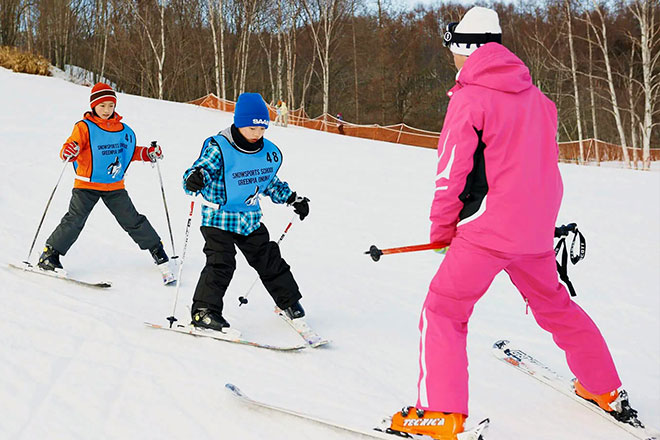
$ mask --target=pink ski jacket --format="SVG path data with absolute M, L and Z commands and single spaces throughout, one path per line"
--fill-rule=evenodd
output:
M 448 93 L 450 101 L 439 141 L 436 187 L 430 215 L 432 242 L 450 243 L 455 235 L 482 247 L 507 253 L 534 254 L 552 250 L 555 223 L 562 198 L 563 186 L 558 166 L 557 113 L 554 103 L 532 84 L 529 70 L 520 59 L 502 45 L 489 42 L 469 56 L 458 76 L 457 83 Z

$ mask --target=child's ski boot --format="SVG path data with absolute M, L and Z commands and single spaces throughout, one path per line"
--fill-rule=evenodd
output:
M 298 300 L 296 303 L 295 303 L 291 306 L 283 310 L 287 317 L 292 320 L 304 317 L 305 316 L 305 312 L 302 306 Z
M 221 314 L 207 308 L 197 308 L 192 313 L 192 325 L 197 328 L 205 328 L 223 332 L 223 329 L 230 327 L 230 324 L 223 318 Z
M 162 280 L 165 285 L 174 283 L 176 281 L 173 273 L 170 266 L 170 260 L 165 251 L 161 241 L 159 244 L 150 250 L 150 252 L 154 261 L 162 275 Z
M 54 271 L 57 269 L 63 269 L 63 267 L 59 260 L 60 254 L 57 250 L 53 249 L 49 244 L 46 244 L 37 264 L 40 269 L 48 271 Z

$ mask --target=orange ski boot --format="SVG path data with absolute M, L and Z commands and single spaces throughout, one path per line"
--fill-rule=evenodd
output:
M 575 394 L 588 401 L 597 405 L 618 421 L 625 423 L 634 427 L 639 427 L 644 428 L 643 423 L 637 418 L 637 411 L 630 406 L 628 396 L 626 391 L 622 389 L 621 391 L 615 390 L 608 393 L 598 395 L 589 392 L 581 385 L 577 379 L 573 380 Z
M 393 415 L 388 432 L 397 431 L 401 433 L 405 433 L 430 436 L 432 438 L 438 440 L 457 440 L 456 435 L 464 431 L 464 424 L 466 416 L 462 414 L 427 411 L 410 406 L 405 408 Z
M 575 393 L 580 397 L 597 405 L 602 409 L 607 412 L 611 412 L 617 409 L 611 405 L 616 401 L 619 395 L 618 390 L 614 390 L 608 393 L 601 394 L 597 395 L 592 393 L 588 391 L 581 385 L 577 379 L 574 379 L 574 385 Z

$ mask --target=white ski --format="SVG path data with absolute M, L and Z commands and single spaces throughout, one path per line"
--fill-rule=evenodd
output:
M 235 385 L 229 383 L 224 386 L 235 397 L 246 404 L 286 414 L 325 425 L 332 428 L 351 432 L 374 438 L 390 440 L 404 437 L 398 434 L 389 433 L 373 428 L 373 429 L 356 427 L 324 419 L 320 417 L 308 414 L 295 410 L 272 405 L 265 402 L 253 399 L 249 397 L 245 394 Z M 457 435 L 459 440 L 476 440 L 483 439 L 482 435 L 489 422 L 486 419 L 474 429 Z M 410 435 L 407 438 L 418 440 L 432 440 L 429 436 Z
M 51 271 L 43 270 L 27 262 L 24 261 L 17 265 L 10 263 L 8 267 L 30 273 L 38 274 L 67 281 L 88 287 L 99 288 L 110 288 L 113 284 L 109 281 L 91 282 L 70 277 L 65 270 L 58 269 Z
M 563 377 L 538 360 L 528 354 L 507 340 L 500 340 L 494 343 L 492 353 L 499 359 L 518 370 L 532 377 L 556 390 L 609 421 L 639 439 L 646 440 L 660 440 L 660 434 L 657 430 L 643 427 L 637 427 L 618 421 L 595 404 L 592 403 L 576 395 L 574 389 L 572 381 Z
M 299 318 L 292 320 L 279 308 L 275 306 L 275 313 L 277 314 L 299 334 L 310 348 L 314 348 L 331 343 L 330 341 L 322 337 L 316 332 L 312 330 L 303 318 Z
M 185 325 L 177 324 L 171 328 L 166 325 L 162 325 L 145 322 L 145 325 L 153 328 L 177 332 L 177 333 L 186 334 L 198 337 L 206 337 L 227 342 L 245 345 L 276 351 L 298 351 L 307 347 L 303 345 L 279 346 L 242 339 L 240 331 L 228 328 L 223 332 L 207 329 L 199 329 L 189 324 Z

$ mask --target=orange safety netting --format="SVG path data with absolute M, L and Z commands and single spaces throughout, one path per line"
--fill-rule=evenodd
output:
M 441 133 L 414 128 L 402 123 L 394 125 L 382 126 L 375 124 L 365 125 L 355 124 L 341 120 L 329 114 L 324 114 L 312 119 L 302 109 L 288 110 L 288 123 L 297 126 L 350 136 L 435 149 L 436 150 Z M 586 163 L 597 163 L 609 161 L 618 161 L 623 162 L 623 154 L 621 146 L 593 139 L 583 140 Z M 235 102 L 219 98 L 212 93 L 189 103 L 198 105 L 230 112 L 234 112 Z M 578 162 L 579 154 L 579 142 L 559 142 L 559 160 L 565 162 Z M 635 163 L 643 158 L 641 149 L 628 147 L 628 153 L 631 161 Z M 653 148 L 651 152 L 651 161 L 660 160 L 660 149 Z M 277 115 L 277 111 L 275 107 L 269 105 L 270 117 L 274 121 Z
M 595 139 L 587 139 L 583 141 L 584 159 L 586 163 L 596 163 L 612 161 L 623 162 L 624 160 L 622 146 L 605 142 Z M 560 142 L 559 147 L 560 155 L 559 160 L 565 162 L 579 162 L 580 152 L 579 141 L 572 141 L 570 142 Z M 637 148 L 627 147 L 628 156 L 633 163 L 642 160 L 642 148 Z M 651 161 L 655 161 L 660 160 L 660 149 L 652 148 L 650 152 Z
M 440 133 L 418 129 L 402 124 L 382 126 L 376 124 L 366 125 L 355 124 L 341 120 L 329 114 L 322 115 L 312 119 L 302 109 L 288 110 L 288 124 L 334 133 L 370 139 L 430 148 L 437 148 Z M 188 103 L 230 112 L 234 112 L 235 102 L 219 98 L 212 93 Z M 275 107 L 269 105 L 271 120 L 276 120 L 277 112 Z

